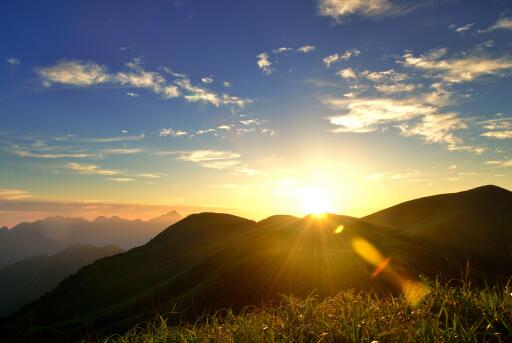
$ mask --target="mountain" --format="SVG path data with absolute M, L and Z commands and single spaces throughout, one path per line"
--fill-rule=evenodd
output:
M 31 223 L 22 223 L 9 230 L 0 229 L 0 266 L 9 264 L 31 256 L 44 254 L 52 255 L 76 243 L 89 244 L 97 246 L 114 245 L 127 249 L 144 244 L 168 226 L 180 220 L 181 216 L 174 211 L 167 214 L 148 221 L 123 219 L 115 216 L 110 218 L 99 217 L 92 221 L 79 218 L 53 217 Z
M 427 242 L 438 250 L 448 252 L 452 255 L 457 255 L 464 259 L 470 257 L 474 268 L 497 273 L 505 273 L 510 272 L 510 259 L 512 255 L 512 192 L 494 185 L 488 185 L 466 191 L 455 193 L 432 196 L 409 201 L 378 212 L 363 218 L 365 221 L 407 232 L 411 236 Z
M 398 205 L 362 219 L 331 214 L 301 218 L 279 215 L 257 222 L 226 214 L 206 213 L 192 215 L 167 228 L 146 244 L 121 254 L 103 259 L 85 267 L 59 284 L 54 290 L 5 320 L 4 337 L 67 341 L 76 338 L 121 332 L 162 312 L 172 320 L 195 320 L 206 311 L 230 308 L 236 311 L 246 306 L 273 300 L 280 294 L 308 295 L 313 293 L 323 296 L 348 288 L 388 293 L 409 292 L 419 274 L 434 276 L 441 272 L 449 277 L 458 277 L 468 257 L 492 283 L 512 275 L 512 256 L 503 251 L 495 252 L 496 245 L 480 246 L 474 237 L 485 237 L 501 247 L 510 245 L 510 192 L 496 187 L 486 187 L 465 192 L 429 197 Z M 503 257 L 503 261 L 488 262 L 497 254 Z M 14 332 L 24 332 L 25 336 L 17 336 Z M 475 232 L 462 234 L 468 228 Z
M 101 258 L 118 254 L 124 251 L 120 248 L 111 245 L 102 247 L 97 247 L 90 245 L 76 244 L 52 256 L 43 255 L 33 256 L 17 262 L 7 267 L 0 271 L 0 316 L 4 316 L 20 309 L 22 305 L 26 304 L 36 299 L 55 288 L 60 281 L 79 270 L 83 266 L 91 263 Z

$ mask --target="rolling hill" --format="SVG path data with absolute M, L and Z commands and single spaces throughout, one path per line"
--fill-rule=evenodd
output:
M 258 222 L 226 214 L 206 213 L 192 215 L 169 227 L 146 244 L 121 254 L 103 259 L 85 267 L 59 284 L 53 291 L 5 320 L 4 337 L 21 338 L 16 332 L 23 332 L 26 338 L 61 340 L 120 332 L 161 312 L 170 313 L 171 319 L 195 319 L 204 312 L 229 307 L 236 311 L 244 306 L 270 301 L 280 293 L 307 296 L 313 292 L 322 296 L 349 288 L 397 293 L 406 290 L 399 286 L 416 280 L 419 274 L 457 276 L 465 266 L 467 258 L 492 282 L 512 275 L 512 256 L 508 250 L 495 251 L 511 245 L 511 191 L 488 186 L 464 192 L 434 196 L 407 202 L 361 219 L 330 214 L 300 218 L 289 216 L 274 216 Z M 492 261 L 496 256 L 503 258 L 500 262 Z
M 129 249 L 143 244 L 170 225 L 180 220 L 181 216 L 177 212 L 173 211 L 148 221 L 123 219 L 115 216 L 110 218 L 99 217 L 92 221 L 79 218 L 53 217 L 31 223 L 22 223 L 10 229 L 0 229 L 0 266 L 6 266 L 12 263 L 31 256 L 44 254 L 52 255 L 76 243 L 93 245 L 97 246 L 114 245 L 125 249 Z
M 96 247 L 89 245 L 76 244 L 52 256 L 43 255 L 33 256 L 17 262 L 0 271 L 0 316 L 5 316 L 18 310 L 24 305 L 37 299 L 57 286 L 60 281 L 72 274 L 76 272 L 82 267 L 104 257 L 115 255 L 125 251 L 115 246 Z

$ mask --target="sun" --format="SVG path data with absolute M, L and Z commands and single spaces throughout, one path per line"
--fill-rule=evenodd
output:
M 321 215 L 332 210 L 331 207 L 329 192 L 321 188 L 307 188 L 301 190 L 302 204 L 302 212 L 305 214 Z

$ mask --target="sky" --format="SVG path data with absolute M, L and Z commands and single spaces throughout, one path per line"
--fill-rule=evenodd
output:
M 108 215 L 147 218 L 178 207 L 183 213 L 206 210 L 224 211 L 256 219 L 279 213 L 299 215 L 324 211 L 361 216 L 400 202 L 427 195 L 459 191 L 490 183 L 512 190 L 512 5 L 506 0 L 475 1 L 449 0 L 414 1 L 396 0 L 292 0 L 230 1 L 185 0 L 93 1 L 2 1 L 0 20 L 0 226 L 55 215 L 85 216 Z

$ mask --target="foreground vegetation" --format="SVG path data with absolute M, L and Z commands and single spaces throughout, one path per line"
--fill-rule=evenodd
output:
M 364 292 L 344 291 L 335 296 L 324 299 L 311 296 L 303 300 L 292 296 L 282 298 L 281 303 L 257 308 L 248 308 L 240 314 L 234 315 L 229 310 L 205 317 L 193 324 L 169 325 L 161 317 L 145 327 L 137 327 L 121 336 L 110 336 L 102 341 L 106 342 L 284 342 L 470 342 L 512 342 L 512 286 L 478 288 L 472 287 L 471 283 L 454 281 L 446 285 L 436 282 L 428 282 L 429 292 L 416 307 L 411 307 L 403 297 L 382 297 Z

